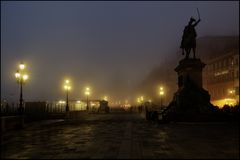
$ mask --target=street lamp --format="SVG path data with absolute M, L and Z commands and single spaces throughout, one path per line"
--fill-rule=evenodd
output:
M 17 84 L 18 82 L 20 86 L 20 93 L 19 108 L 19 114 L 22 115 L 24 110 L 23 105 L 23 98 L 22 89 L 22 85 L 25 84 L 26 80 L 30 77 L 25 73 L 25 64 L 21 63 L 19 66 L 19 70 L 16 71 L 15 76 L 17 80 Z
M 69 80 L 65 80 L 64 86 L 64 90 L 66 90 L 66 112 L 70 111 L 69 110 L 68 96 L 68 93 L 71 88 L 70 83 L 70 81 Z
M 85 92 L 85 94 L 87 98 L 87 112 L 89 110 L 88 99 L 89 94 L 90 96 L 90 88 L 88 87 L 86 87 Z
M 160 102 L 161 100 L 160 104 L 161 102 L 161 106 L 162 108 L 162 103 L 163 99 L 162 101 L 164 93 L 163 88 L 164 87 L 160 87 L 160 93 L 159 91 L 160 97 Z
M 234 95 L 235 91 L 234 89 L 229 89 L 229 93 L 230 95 Z

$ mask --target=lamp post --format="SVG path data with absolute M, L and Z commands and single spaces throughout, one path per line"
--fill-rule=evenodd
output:
M 16 71 L 15 76 L 17 80 L 17 82 L 20 86 L 20 93 L 19 106 L 18 110 L 20 115 L 22 115 L 24 111 L 23 104 L 23 100 L 22 87 L 24 83 L 25 85 L 26 80 L 29 78 L 27 74 L 26 75 L 24 68 L 25 70 L 25 64 L 21 63 L 19 66 L 19 70 Z
M 87 98 L 87 108 L 86 106 L 87 112 L 89 110 L 88 99 L 89 94 L 90 96 L 90 88 L 88 87 L 86 87 L 85 92 L 85 94 Z
M 66 91 L 66 112 L 70 111 L 69 110 L 69 106 L 68 99 L 69 90 L 71 89 L 70 82 L 69 80 L 65 80 L 64 88 Z
M 164 94 L 163 87 L 160 87 L 160 93 L 159 91 L 160 96 L 160 100 L 161 106 L 162 107 L 163 96 Z

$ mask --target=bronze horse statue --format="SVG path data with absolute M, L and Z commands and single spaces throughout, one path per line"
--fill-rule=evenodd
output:
M 184 50 L 186 53 L 186 57 L 184 58 L 188 59 L 189 57 L 189 55 L 191 51 L 192 48 L 193 52 L 193 57 L 196 58 L 195 56 L 196 44 L 196 40 L 197 34 L 195 30 L 195 25 L 196 27 L 199 22 L 200 22 L 200 17 L 198 21 L 197 21 L 193 18 L 191 17 L 189 22 L 187 26 L 185 26 L 183 33 L 181 44 L 180 48 L 182 48 L 182 53 L 184 56 Z M 193 23 L 194 22 L 196 23 Z

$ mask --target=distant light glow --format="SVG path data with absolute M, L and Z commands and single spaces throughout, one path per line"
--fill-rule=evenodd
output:
M 214 73 L 214 76 L 218 76 L 226 74 L 230 71 L 226 70 L 225 70 L 223 71 Z
M 65 79 L 64 89 L 68 91 L 69 90 L 71 90 L 70 82 L 71 81 L 67 79 L 66 81 Z
M 25 65 L 24 64 L 20 64 L 19 67 L 21 70 L 25 69 Z
M 106 96 L 105 95 L 103 99 L 106 101 L 108 100 L 108 97 Z
M 87 87 L 85 89 L 85 95 L 88 95 L 86 96 L 90 95 L 90 89 L 91 88 Z
M 222 99 L 211 101 L 212 104 L 219 107 L 220 108 L 221 108 L 225 105 L 233 106 L 237 104 L 237 100 L 233 98 L 224 98 Z
M 23 63 L 19 64 L 19 66 L 20 70 L 17 70 L 15 74 L 15 77 L 18 81 L 18 83 L 22 83 L 28 79 L 29 77 L 23 70 L 25 69 L 25 65 Z
M 229 89 L 229 93 L 231 94 L 235 93 L 235 90 Z
M 160 96 L 164 95 L 163 87 L 161 85 L 160 89 L 160 93 L 159 91 Z
M 27 80 L 29 78 L 28 75 L 24 74 L 26 75 L 23 75 L 23 80 Z
M 16 74 L 15 72 L 15 77 L 18 78 L 20 77 L 20 73 L 18 71 Z
M 141 102 L 140 98 L 137 98 L 137 102 L 140 103 Z
M 61 104 L 65 104 L 66 102 L 61 100 L 57 103 Z

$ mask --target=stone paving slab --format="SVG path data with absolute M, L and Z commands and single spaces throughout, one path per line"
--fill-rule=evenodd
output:
M 234 123 L 182 123 L 158 124 L 147 122 L 138 114 L 119 114 L 108 114 L 94 115 L 92 114 L 90 118 L 83 121 L 73 121 L 45 122 L 41 122 L 41 125 L 36 123 L 24 128 L 24 130 L 11 131 L 1 135 L 1 158 L 26 159 L 79 159 L 83 158 L 100 159 L 161 159 L 198 158 L 239 159 L 239 129 L 238 124 Z

